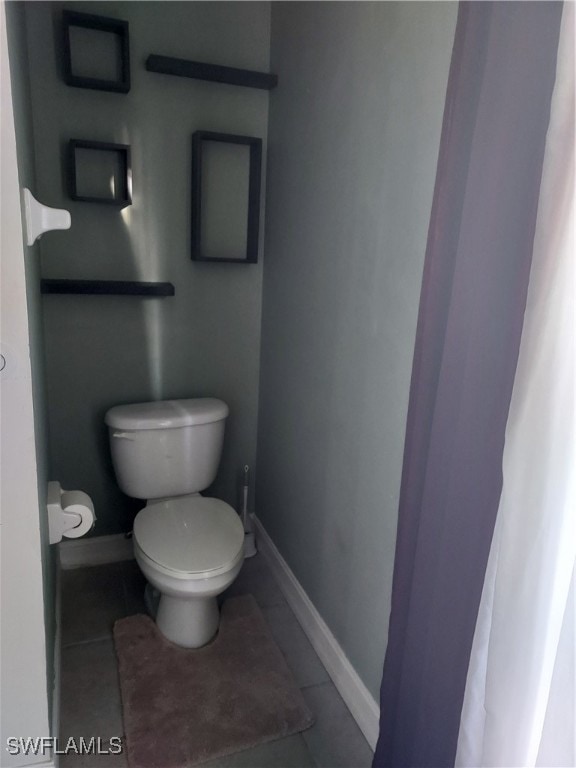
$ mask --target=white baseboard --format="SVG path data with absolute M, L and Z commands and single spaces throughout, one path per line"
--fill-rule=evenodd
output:
M 276 547 L 256 515 L 252 517 L 256 527 L 258 548 L 262 553 L 274 574 L 282 591 L 335 685 L 372 749 L 375 749 L 379 731 L 379 708 L 376 702 L 356 672 L 339 644 Z
M 118 534 L 82 539 L 64 540 L 58 544 L 61 567 L 65 570 L 82 567 L 105 564 L 133 559 L 133 546 L 131 538 L 126 538 L 124 534 Z

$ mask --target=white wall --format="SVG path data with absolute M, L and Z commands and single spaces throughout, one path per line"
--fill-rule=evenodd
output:
M 0 576 L 1 733 L 0 746 L 2 766 L 16 766 L 45 761 L 42 755 L 10 757 L 5 750 L 6 738 L 10 736 L 50 736 L 44 615 L 42 559 L 39 513 L 40 504 L 37 481 L 36 452 L 25 267 L 13 109 L 9 70 L 4 7 L 1 3 L 1 106 L 0 141 L 1 175 L 0 239 L 2 256 L 0 271 L 2 352 L 7 362 L 0 376 L 1 396 L 0 409 L 1 431 Z

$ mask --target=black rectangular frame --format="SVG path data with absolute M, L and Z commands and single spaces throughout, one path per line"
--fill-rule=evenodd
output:
M 77 201 L 106 204 L 121 207 L 126 207 L 132 203 L 131 184 L 131 160 L 130 145 L 75 139 L 70 139 L 69 144 L 69 154 L 67 171 L 69 192 L 70 199 Z M 112 198 L 106 198 L 78 195 L 77 188 L 76 148 L 104 151 L 111 151 L 119 153 L 122 163 L 124 185 L 123 194 Z
M 255 264 L 258 260 L 262 148 L 262 139 L 253 137 L 207 131 L 195 131 L 192 136 L 192 260 L 216 263 Z M 201 238 L 201 226 L 202 158 L 202 144 L 206 141 L 211 141 L 234 144 L 248 145 L 250 149 L 248 203 L 248 212 L 246 254 L 244 259 L 208 257 L 202 255 Z
M 127 93 L 130 89 L 129 23 L 123 20 L 65 10 L 62 12 L 63 28 L 63 65 L 64 79 L 68 86 L 116 92 Z M 70 30 L 72 26 L 86 28 L 118 35 L 120 40 L 120 51 L 121 79 L 116 81 L 74 75 L 72 64 L 72 55 L 70 39 Z

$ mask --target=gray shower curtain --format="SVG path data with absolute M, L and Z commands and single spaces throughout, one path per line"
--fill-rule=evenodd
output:
M 562 3 L 553 2 L 462 2 L 459 11 L 447 93 L 437 175 L 424 270 L 405 445 L 389 635 L 381 691 L 381 724 L 373 767 L 442 768 L 453 765 L 471 647 L 502 483 L 501 468 L 505 429 L 518 353 L 528 282 L 545 143 L 553 88 Z

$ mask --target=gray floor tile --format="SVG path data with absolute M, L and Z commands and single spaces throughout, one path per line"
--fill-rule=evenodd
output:
M 287 604 L 285 599 L 272 574 L 261 555 L 257 555 L 245 560 L 241 572 L 228 590 L 223 594 L 223 598 L 244 594 L 252 594 L 261 608 L 277 605 Z
M 301 734 L 297 734 L 288 737 L 208 762 L 203 764 L 203 768 L 315 768 L 315 763 Z
M 135 560 L 123 562 L 121 569 L 123 584 L 124 596 L 126 603 L 126 615 L 131 615 L 139 613 L 147 613 L 144 597 L 144 592 L 146 585 L 146 580 L 137 564 Z
M 123 736 L 123 728 L 121 704 L 116 657 L 112 639 L 87 643 L 82 643 L 64 648 L 62 654 L 61 698 L 60 721 L 60 737 L 64 742 L 70 737 L 88 739 L 92 736 L 106 739 L 112 736 Z
M 278 645 L 282 651 L 298 685 L 304 687 L 319 684 L 330 680 L 329 676 L 296 618 L 291 608 L 287 604 L 271 606 L 263 609 L 264 616 Z
M 245 558 L 242 569 L 242 573 L 259 572 L 265 569 L 268 569 L 267 563 L 261 554 L 257 552 L 256 555 L 249 558 Z
M 62 571 L 62 642 L 64 646 L 74 643 L 95 640 L 110 637 L 114 621 L 124 616 L 126 611 L 122 576 L 120 564 L 114 564 L 73 570 Z
M 312 756 L 319 768 L 370 768 L 372 761 L 373 753 L 356 723 L 332 682 L 307 688 L 302 691 L 305 699 L 316 718 L 315 724 L 302 734 Z
M 124 615 L 145 611 L 143 596 L 145 582 L 134 560 L 129 562 L 63 572 L 63 624 L 61 740 L 70 736 L 99 737 L 122 736 L 123 729 L 116 659 L 111 636 L 113 622 Z M 279 589 L 270 570 L 260 554 L 247 560 L 236 582 L 224 596 L 252 593 L 259 604 L 316 719 L 315 725 L 308 731 L 204 764 L 206 768 L 365 768 L 371 765 L 372 753 L 351 715 L 331 682 L 327 674 Z M 126 768 L 126 755 L 75 755 L 71 753 L 60 757 L 61 768 Z M 94 638 L 106 638 L 95 642 L 89 642 Z

